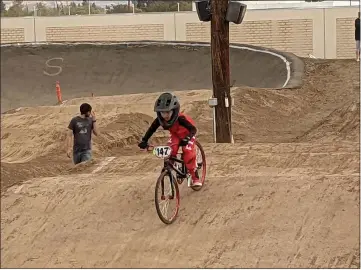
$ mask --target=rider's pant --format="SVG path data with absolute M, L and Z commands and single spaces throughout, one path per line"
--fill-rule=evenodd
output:
M 195 137 L 192 137 L 192 138 L 186 146 L 182 146 L 183 156 L 184 162 L 186 167 L 188 171 L 191 175 L 192 179 L 196 179 L 195 172 L 197 167 L 196 154 L 195 141 Z M 172 149 L 172 156 L 176 157 L 179 148 L 179 144 L 181 140 L 181 138 L 180 138 L 175 135 L 171 134 L 168 144 Z

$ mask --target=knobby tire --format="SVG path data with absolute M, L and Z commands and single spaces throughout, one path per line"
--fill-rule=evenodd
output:
M 168 170 L 164 170 L 160 175 L 156 183 L 155 190 L 155 204 L 157 213 L 161 221 L 166 224 L 172 224 L 176 219 L 178 215 L 180 204 L 180 197 L 178 184 L 176 180 L 173 177 Z M 159 200 L 158 195 L 159 191 L 158 190 L 162 188 L 162 182 L 164 187 L 164 177 L 168 175 L 172 183 L 174 188 L 174 196 L 173 200 L 176 200 L 176 210 L 170 220 L 166 219 L 163 215 L 159 205 Z
M 197 186 L 191 186 L 191 187 L 194 191 L 198 191 L 201 190 L 204 184 L 206 176 L 206 159 L 204 150 L 201 144 L 196 140 L 196 145 L 201 153 L 202 159 L 202 166 L 201 171 L 202 169 L 202 175 L 201 179 L 202 185 L 201 187 Z

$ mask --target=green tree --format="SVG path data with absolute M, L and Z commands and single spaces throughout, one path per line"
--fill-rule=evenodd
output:
M 12 7 L 11 5 L 7 11 L 7 16 L 12 17 L 27 16 L 31 15 L 28 10 L 24 7 L 23 2 L 22 0 L 13 0 Z
M 191 11 L 192 9 L 192 1 L 148 1 L 144 2 L 142 1 L 141 5 L 142 5 L 141 9 L 146 12 L 173 12 L 178 11 L 178 2 L 180 11 Z
M 133 12 L 133 11 L 132 7 L 129 11 L 128 5 L 121 4 L 117 4 L 117 5 L 112 4 L 109 6 L 107 5 L 105 9 L 107 14 L 122 13 L 126 13 Z M 141 9 L 135 8 L 135 12 L 142 12 L 142 10 Z
M 36 11 L 36 15 L 39 16 L 56 16 L 57 14 L 57 10 L 55 8 L 49 7 L 44 4 L 41 2 L 37 3 L 36 3 L 35 7 Z

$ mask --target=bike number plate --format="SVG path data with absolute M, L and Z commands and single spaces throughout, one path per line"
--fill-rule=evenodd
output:
M 158 146 L 153 149 L 153 153 L 156 157 L 161 158 L 168 158 L 171 154 L 171 147 L 167 146 Z

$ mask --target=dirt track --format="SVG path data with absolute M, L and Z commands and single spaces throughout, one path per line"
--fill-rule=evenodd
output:
M 3 267 L 224 267 L 328 268 L 360 267 L 359 230 L 359 70 L 356 62 L 349 60 L 341 61 L 324 61 L 306 60 L 304 84 L 300 89 L 284 90 L 237 88 L 231 90 L 236 102 L 233 111 L 233 127 L 236 145 L 212 145 L 211 112 L 206 103 L 210 90 L 179 91 L 184 110 L 194 117 L 199 126 L 201 143 L 205 146 L 208 162 L 208 176 L 204 188 L 198 194 L 182 186 L 181 191 L 181 208 L 177 222 L 167 227 L 159 221 L 154 208 L 153 198 L 155 181 L 162 163 L 146 153 L 139 153 L 134 145 L 151 120 L 153 101 L 157 94 L 99 97 L 73 100 L 60 107 L 46 107 L 24 108 L 12 114 L 2 115 L 2 205 L 1 259 Z M 88 164 L 73 167 L 61 149 L 65 126 L 84 100 L 89 101 L 97 112 L 102 135 L 94 140 L 95 159 Z M 93 174 L 105 158 L 115 156 L 113 161 Z M 159 132 L 156 141 L 164 141 L 164 133 Z M 23 180 L 36 175 L 36 179 Z
M 1 113 L 22 106 L 38 106 L 56 104 L 55 82 L 59 80 L 64 100 L 79 97 L 90 96 L 93 92 L 96 96 L 159 92 L 164 89 L 177 90 L 212 89 L 210 47 L 164 46 L 149 45 L 151 46 L 94 45 L 78 45 L 74 46 L 52 45 L 45 45 L 33 47 L 1 47 L 2 98 L 1 105 Z M 245 50 L 231 49 L 230 54 L 230 59 L 232 71 L 232 81 L 236 80 L 235 85 L 244 85 L 254 87 L 282 87 L 286 79 L 285 63 L 279 58 L 272 55 Z

